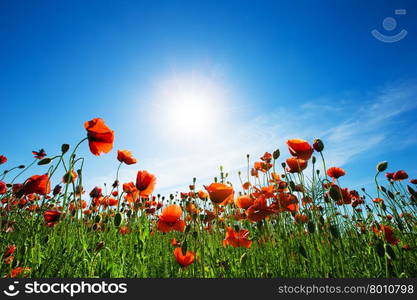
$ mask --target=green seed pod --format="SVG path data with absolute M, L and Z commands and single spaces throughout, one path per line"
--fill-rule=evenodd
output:
M 53 160 L 50 158 L 45 158 L 41 160 L 38 162 L 38 165 L 44 165 L 48 164 Z
M 388 162 L 386 161 L 381 161 L 383 162 L 378 163 L 376 167 L 377 171 L 380 172 L 384 172 L 386 170 L 388 166 Z
M 96 215 L 95 220 L 94 218 L 95 223 L 99 223 L 101 220 L 101 216 L 100 215 Z
M 393 200 L 395 200 L 395 196 L 391 191 L 387 191 L 388 196 Z
M 384 257 L 385 253 L 384 245 L 382 241 L 378 241 L 376 245 L 375 244 L 375 249 L 379 257 Z
M 339 232 L 336 226 L 332 224 L 332 225 L 329 226 L 329 229 L 332 235 L 336 238 L 340 237 L 339 236 Z
M 120 226 L 122 219 L 122 215 L 120 213 L 116 213 L 114 220 L 114 224 L 116 227 Z
M 391 260 L 394 260 L 398 257 L 395 254 L 395 253 L 391 246 L 387 244 L 385 247 L 385 249 L 386 253 Z
M 62 144 L 61 149 L 62 154 L 64 154 L 69 150 L 70 146 L 69 144 Z
M 416 192 L 411 186 L 407 185 L 407 189 L 410 194 L 412 195 L 416 195 Z
M 340 191 L 339 189 L 332 186 L 329 191 L 329 196 L 335 201 L 337 201 L 341 200 L 341 196 Z
M 273 159 L 276 160 L 280 157 L 280 150 L 278 149 L 274 151 L 273 154 Z
M 182 245 L 181 250 L 182 248 L 182 252 L 185 256 L 188 248 L 186 247 L 188 247 L 187 240 L 185 240 Z
M 314 233 L 315 231 L 315 226 L 314 222 L 310 221 L 307 226 L 308 227 L 308 231 L 311 233 Z
M 307 253 L 305 249 L 302 245 L 300 245 L 299 250 L 300 254 L 306 258 L 307 258 Z

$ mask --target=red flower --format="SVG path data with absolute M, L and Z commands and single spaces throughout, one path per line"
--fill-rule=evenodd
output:
M 172 239 L 170 244 L 175 247 L 180 247 L 181 245 L 181 243 L 179 242 L 174 238 Z
M 245 209 L 249 208 L 254 202 L 254 199 L 252 198 L 248 195 L 244 195 L 237 197 L 234 202 L 235 202 L 235 205 L 240 208 Z
M 176 247 L 173 252 L 177 262 L 183 267 L 186 267 L 193 263 L 195 258 L 195 254 L 194 253 L 190 251 L 186 251 L 186 254 L 184 255 L 181 247 Z
M 118 152 L 117 159 L 121 162 L 123 162 L 128 165 L 135 164 L 137 161 L 133 156 L 130 151 L 126 150 L 118 150 Z
M 122 235 L 128 234 L 129 232 L 129 228 L 126 226 L 121 226 L 119 230 L 119 233 Z
M 0 165 L 6 163 L 7 161 L 7 157 L 3 155 L 0 155 Z
M 103 190 L 99 187 L 94 187 L 89 194 L 91 198 L 98 198 L 103 196 L 102 191 Z
M 411 178 L 410 183 L 415 184 L 417 185 L 417 179 L 412 179 Z
M 138 171 L 137 176 L 136 183 L 136 187 L 139 192 L 140 197 L 148 198 L 150 194 L 151 195 L 154 190 L 156 182 L 156 176 L 146 171 Z
M 404 171 L 402 170 L 400 170 L 394 173 L 386 173 L 386 176 L 388 180 L 393 181 L 400 181 L 408 178 L 408 174 Z
M 399 239 L 398 239 L 395 237 L 393 228 L 390 226 L 382 225 L 381 223 L 380 228 L 373 226 L 372 229 L 374 232 L 375 233 L 379 235 L 381 232 L 383 233 L 386 240 L 386 241 L 392 245 L 396 245 L 399 243 Z
M 3 255 L 3 258 L 8 258 L 6 257 L 12 256 L 15 251 L 17 247 L 14 245 L 8 245 L 6 248 L 6 249 Z
M 341 168 L 336 167 L 332 167 L 327 170 L 327 175 L 332 178 L 334 179 L 338 179 L 340 177 L 344 176 L 346 174 L 344 170 Z
M 248 239 L 249 233 L 249 231 L 243 229 L 238 232 L 236 232 L 233 228 L 229 227 L 227 227 L 226 237 L 223 241 L 223 246 L 225 247 L 228 245 L 235 247 L 235 248 L 240 247 L 250 248 L 252 243 L 252 241 Z
M 205 188 L 209 195 L 211 201 L 214 203 L 222 205 L 226 205 L 228 203 L 233 201 L 234 192 L 233 188 L 227 185 L 220 183 L 213 183 L 206 187 Z
M 26 195 L 27 194 L 36 193 L 41 195 L 45 195 L 49 194 L 51 190 L 49 176 L 46 174 L 42 175 L 34 175 L 27 179 L 25 183 L 23 188 Z
M 262 220 L 269 216 L 270 215 L 275 212 L 274 208 L 272 206 L 268 206 L 267 203 L 266 199 L 262 197 L 258 197 L 260 198 L 255 199 L 254 203 L 245 211 L 246 214 L 248 219 L 253 222 L 257 222 Z
M 1 181 L 0 182 L 0 194 L 5 194 L 7 191 L 7 186 L 5 182 Z
M 314 150 L 308 142 L 304 140 L 300 139 L 292 139 L 287 141 L 287 143 L 290 154 L 300 159 L 306 160 L 310 159 Z
M 300 214 L 296 214 L 294 217 L 294 218 L 297 224 L 298 223 L 306 223 L 310 220 L 309 219 L 307 215 Z
M 11 271 L 8 277 L 13 278 L 15 278 L 23 274 L 24 278 L 25 277 L 27 276 L 26 272 L 27 273 L 31 271 L 31 268 L 27 267 L 18 267 L 12 270 Z
M 44 212 L 44 219 L 47 224 L 49 227 L 53 227 L 59 220 L 61 215 L 61 212 L 57 210 L 48 210 Z
M 101 118 L 95 118 L 91 120 L 84 123 L 84 126 L 87 131 L 87 136 L 88 138 L 90 151 L 97 156 L 103 153 L 107 153 L 111 151 L 113 147 L 114 137 L 114 131 L 109 129 Z
M 307 168 L 307 160 L 299 159 L 300 158 L 291 157 L 286 160 L 286 163 L 288 167 L 287 170 L 290 173 L 299 173 L 303 171 L 303 170 Z
M 162 214 L 160 216 L 159 214 L 159 219 L 157 223 L 157 229 L 162 232 L 169 232 L 173 230 L 180 231 L 178 232 L 183 232 L 185 228 L 185 223 L 182 219 L 181 221 L 182 210 L 180 206 L 175 204 L 166 207 L 162 210 Z
M 409 177 L 407 173 L 405 171 L 401 170 L 400 170 L 396 172 L 395 172 L 393 176 L 393 180 L 396 181 L 398 181 L 406 179 Z
M 33 154 L 35 158 L 40 160 L 44 158 L 47 155 L 44 149 L 40 149 L 39 151 L 32 151 L 32 155 Z

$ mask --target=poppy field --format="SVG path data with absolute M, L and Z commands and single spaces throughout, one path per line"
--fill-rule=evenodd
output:
M 188 189 L 172 195 L 160 195 L 155 193 L 158 177 L 157 170 L 138 170 L 136 177 L 129 182 L 120 182 L 119 177 L 124 165 L 138 164 L 134 155 L 128 150 L 118 150 L 115 159 L 115 179 L 104 188 L 99 185 L 89 191 L 84 190 L 83 170 L 89 166 L 76 154 L 79 147 L 89 147 L 91 155 L 112 155 L 115 134 L 101 118 L 95 118 L 80 126 L 80 142 L 75 145 L 62 144 L 61 149 L 33 151 L 33 161 L 30 165 L 9 166 L 5 155 L 0 155 L 0 237 L 0 277 L 69 278 L 113 278 L 117 277 L 138 278 L 265 278 L 288 277 L 316 278 L 389 277 L 417 277 L 417 179 L 409 178 L 406 170 L 390 170 L 386 160 L 375 165 L 375 188 L 354 190 L 344 185 L 343 180 L 349 174 L 343 168 L 326 164 L 325 141 L 318 139 L 307 141 L 295 138 L 287 141 L 288 149 L 276 149 L 255 158 L 247 156 L 247 171 L 238 173 L 241 183 L 232 185 L 227 171 L 220 167 L 219 175 L 210 182 L 200 183 L 195 177 L 190 183 Z M 31 174 L 31 167 L 36 164 L 45 168 L 42 174 Z

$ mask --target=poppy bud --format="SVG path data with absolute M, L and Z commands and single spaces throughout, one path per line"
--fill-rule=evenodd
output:
M 95 219 L 95 223 L 99 223 L 101 220 L 101 216 L 100 215 L 96 215 Z
M 45 158 L 41 160 L 38 162 L 38 165 L 44 165 L 48 164 L 53 160 L 50 158 Z
M 186 253 L 187 251 L 188 246 L 187 241 L 186 239 L 183 243 L 181 248 L 182 252 L 182 253 Z
M 120 213 L 117 213 L 115 216 L 114 220 L 114 224 L 117 228 L 121 223 L 122 219 L 122 217 Z
M 62 144 L 61 149 L 62 154 L 64 154 L 69 150 L 70 146 L 69 144 Z
M 280 154 L 280 150 L 278 149 L 274 151 L 273 154 L 273 159 L 276 160 L 279 158 Z
M 410 194 L 412 195 L 416 195 L 416 192 L 411 186 L 407 185 L 407 189 Z
M 25 168 L 25 165 L 19 165 L 18 168 L 21 169 Z
M 281 165 L 285 170 L 286 164 L 286 163 L 284 161 Z
M 383 161 L 379 163 L 378 163 L 376 168 L 378 172 L 383 172 L 387 169 L 388 165 L 388 162 L 387 161 Z
M 329 191 L 329 196 L 335 201 L 337 201 L 341 200 L 341 197 L 339 188 L 336 188 L 332 186 Z
M 313 143 L 313 147 L 315 151 L 320 152 L 322 152 L 324 148 L 324 144 L 323 144 L 322 140 L 318 139 L 315 139 Z
M 316 158 L 314 155 L 312 158 L 312 164 L 315 164 L 316 162 Z
M 61 185 L 56 185 L 53 190 L 53 194 L 54 196 L 58 195 L 61 191 L 62 187 Z
M 100 241 L 102 242 L 98 242 L 96 245 L 95 251 L 98 251 L 102 249 L 103 247 L 104 249 L 105 243 L 104 241 Z

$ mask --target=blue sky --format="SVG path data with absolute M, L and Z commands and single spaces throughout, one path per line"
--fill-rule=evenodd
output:
M 116 149 L 130 149 L 139 161 L 137 165 L 122 167 L 121 180 L 134 180 L 137 169 L 147 169 L 158 177 L 157 191 L 164 193 L 186 188 L 194 176 L 206 185 L 218 172 L 218 165 L 224 165 L 235 181 L 237 170 L 244 166 L 246 153 L 257 159 L 265 152 L 280 148 L 284 159 L 288 156 L 284 143 L 289 138 L 323 138 L 329 165 L 342 166 L 348 172 L 343 184 L 355 187 L 366 185 L 372 180 L 376 163 L 388 159 L 391 171 L 404 168 L 412 177 L 417 177 L 417 2 L 411 1 L 282 1 L 10 1 L 0 0 L 0 86 L 2 137 L 0 152 L 9 158 L 8 166 L 31 163 L 31 151 L 44 147 L 49 155 L 59 153 L 61 143 L 76 144 L 85 134 L 83 122 L 101 116 L 116 133 L 115 146 L 111 153 L 98 157 L 91 155 L 86 144 L 78 152 L 86 158 L 85 171 L 87 188 L 113 180 L 117 166 Z M 404 39 L 395 43 L 382 43 L 370 34 L 374 28 L 387 35 L 395 35 L 403 28 L 409 32 Z M 185 94 L 193 100 L 198 117 L 194 114 L 185 120 L 180 99 Z M 397 22 L 397 28 L 389 32 L 382 27 L 382 20 L 392 16 Z M 407 15 L 394 15 L 395 9 L 407 9 Z M 45 168 L 38 167 L 31 172 L 41 173 Z

